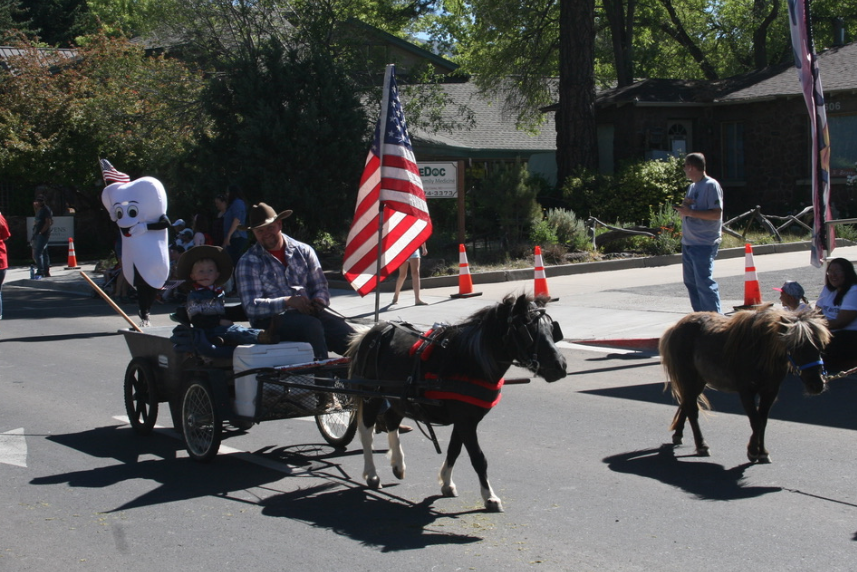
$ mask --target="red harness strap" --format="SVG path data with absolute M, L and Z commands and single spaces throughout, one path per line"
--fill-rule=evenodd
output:
M 421 336 L 412 346 L 409 351 L 409 355 L 412 356 L 418 355 L 422 361 L 427 361 L 433 352 L 435 345 L 432 343 L 431 336 L 435 330 L 430 329 Z
M 492 408 L 498 404 L 502 398 L 501 389 L 505 382 L 503 377 L 495 383 L 490 383 L 480 379 L 476 379 L 457 375 L 446 377 L 440 380 L 436 373 L 425 373 L 425 379 L 442 381 L 444 385 L 444 390 L 425 390 L 425 397 L 432 399 L 449 400 L 457 400 L 487 409 Z
M 460 375 L 453 375 L 440 379 L 437 374 L 427 373 L 422 377 L 425 380 L 442 382 L 443 389 L 431 389 L 424 392 L 425 398 L 444 400 L 457 400 L 487 409 L 492 408 L 498 404 L 502 398 L 501 389 L 505 381 L 504 377 L 495 383 L 490 383 L 483 380 Z M 420 360 L 427 361 L 436 347 L 431 337 L 435 330 L 430 329 L 409 349 L 409 356 L 419 356 Z

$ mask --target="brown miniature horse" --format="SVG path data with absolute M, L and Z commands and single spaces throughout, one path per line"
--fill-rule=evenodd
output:
M 750 462 L 770 463 L 770 457 L 764 442 L 765 430 L 770 409 L 776 398 L 781 384 L 791 366 L 801 378 L 809 394 L 820 394 L 825 388 L 825 375 L 821 353 L 831 337 L 822 317 L 810 311 L 794 312 L 771 308 L 761 311 L 740 311 L 730 318 L 712 312 L 698 312 L 687 315 L 664 333 L 660 340 L 659 349 L 672 393 L 679 405 L 670 429 L 674 430 L 673 443 L 681 445 L 685 420 L 690 420 L 698 456 L 709 456 L 709 448 L 702 436 L 698 422 L 699 407 L 709 408 L 710 404 L 702 392 L 706 386 L 722 391 L 737 393 L 750 420 L 752 434 L 746 449 Z
M 406 324 L 382 322 L 352 341 L 348 354 L 351 358 L 349 375 L 352 379 L 379 380 L 379 388 L 399 397 L 389 399 L 389 408 L 385 410 L 386 400 L 382 398 L 363 398 L 358 407 L 358 427 L 364 451 L 364 476 L 370 489 L 381 487 L 372 456 L 373 427 L 380 412 L 387 428 L 391 463 L 395 477 L 402 479 L 405 474 L 405 463 L 398 432 L 399 425 L 404 416 L 428 423 L 453 426 L 446 457 L 440 471 L 441 492 L 445 496 L 458 496 L 452 478 L 453 467 L 463 445 L 467 450 L 473 467 L 478 475 L 486 510 L 502 512 L 502 503 L 491 488 L 487 475 L 487 462 L 478 442 L 477 429 L 479 422 L 499 401 L 504 375 L 513 363 L 520 364 L 550 382 L 566 377 L 567 362 L 554 343 L 562 339 L 561 329 L 544 313 L 545 297 L 534 300 L 523 295 L 518 297 L 508 296 L 500 303 L 484 308 L 457 325 L 437 327 L 423 334 Z

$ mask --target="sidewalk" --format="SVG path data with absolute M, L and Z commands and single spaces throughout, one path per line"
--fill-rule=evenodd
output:
M 657 338 L 668 327 L 691 310 L 681 275 L 680 256 L 665 256 L 546 267 L 547 281 L 551 296 L 557 299 L 548 306 L 549 314 L 562 325 L 565 340 L 631 338 Z M 478 269 L 472 275 L 476 297 L 455 299 L 449 296 L 458 292 L 457 276 L 422 279 L 422 298 L 430 305 L 414 307 L 412 291 L 406 289 L 400 296 L 401 305 L 389 306 L 393 293 L 380 293 L 380 320 L 406 320 L 416 325 L 428 327 L 437 322 L 454 323 L 509 294 L 533 293 L 534 275 L 532 269 L 503 272 L 478 273 Z M 804 286 L 809 300 L 814 301 L 823 286 L 823 270 L 811 266 L 808 247 L 805 243 L 754 247 L 754 259 L 764 302 L 778 302 L 778 293 L 771 290 L 787 280 L 797 280 Z M 81 270 L 64 270 L 62 266 L 52 267 L 52 278 L 29 280 L 29 268 L 16 267 L 8 270 L 4 287 L 16 287 L 37 290 L 56 290 L 91 295 L 93 290 L 79 274 L 82 270 L 92 277 L 95 263 L 81 262 Z M 745 264 L 743 248 L 722 250 L 715 265 L 715 277 L 720 285 L 723 310 L 727 312 L 743 303 Z M 331 284 L 332 308 L 345 316 L 372 321 L 375 315 L 375 293 L 362 298 L 345 285 L 337 282 Z M 839 246 L 834 251 L 833 256 L 857 261 L 857 246 Z M 152 315 L 153 326 L 170 325 L 166 305 Z

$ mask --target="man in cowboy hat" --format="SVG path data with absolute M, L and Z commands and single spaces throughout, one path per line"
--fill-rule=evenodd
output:
M 311 343 L 316 359 L 328 358 L 328 348 L 341 355 L 345 353 L 349 338 L 355 331 L 344 319 L 326 310 L 330 302 L 328 284 L 315 251 L 311 246 L 295 240 L 282 232 L 282 220 L 293 214 L 290 209 L 278 213 L 264 202 L 252 206 L 249 213 L 249 224 L 239 229 L 252 231 L 256 241 L 238 261 L 235 277 L 241 301 L 251 325 L 255 328 L 265 328 L 274 316 L 278 316 L 278 333 L 281 341 L 299 341 Z

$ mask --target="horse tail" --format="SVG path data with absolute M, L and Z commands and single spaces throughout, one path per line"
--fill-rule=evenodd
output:
M 665 382 L 664 390 L 669 389 L 676 401 L 681 402 L 682 388 L 676 369 L 676 349 L 675 335 L 682 322 L 668 328 L 661 337 L 658 346 L 663 368 L 667 378 Z
M 363 332 L 359 332 L 350 339 L 346 355 L 350 359 L 349 368 L 349 376 L 353 378 L 378 379 L 379 359 L 382 344 L 387 335 L 392 334 L 393 326 L 386 322 L 382 322 Z
M 354 334 L 349 341 L 345 356 L 349 358 L 349 364 L 348 373 L 349 377 L 354 378 L 362 376 L 365 365 L 365 352 L 361 352 L 361 348 L 365 339 L 372 330 L 372 329 Z
M 690 320 L 687 316 L 664 332 L 659 342 L 659 351 L 666 376 L 665 389 L 670 388 L 673 397 L 680 405 L 684 403 L 690 390 L 688 386 L 690 382 L 688 369 L 694 368 L 692 363 L 695 341 L 702 329 L 702 325 L 695 321 Z M 711 410 L 709 401 L 700 390 L 696 399 L 698 407 L 702 410 Z M 677 411 L 669 430 L 674 430 L 677 426 L 680 411 Z

